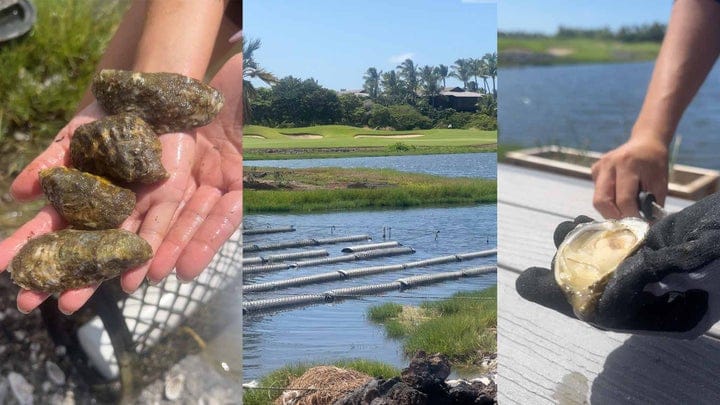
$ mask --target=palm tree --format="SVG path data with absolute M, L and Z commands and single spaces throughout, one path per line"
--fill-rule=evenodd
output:
M 492 78 L 493 90 L 493 94 L 496 94 L 496 88 L 497 66 L 497 53 L 486 53 L 483 57 L 483 59 L 487 68 L 487 74 Z
M 471 59 L 457 59 L 452 67 L 452 72 L 448 75 L 454 77 L 463 82 L 464 89 L 467 90 L 468 84 L 472 72 Z
M 369 67 L 363 77 L 365 82 L 364 83 L 363 88 L 369 95 L 372 100 L 376 100 L 380 93 L 380 83 L 381 79 L 382 71 L 378 71 L 375 67 Z
M 261 46 L 261 41 L 258 39 L 250 40 L 246 42 L 241 38 L 243 51 L 243 113 L 246 118 L 251 115 L 251 102 L 257 95 L 257 91 L 251 81 L 251 79 L 258 79 L 269 85 L 276 83 L 278 80 L 273 74 L 260 67 L 253 55 Z
M 483 81 L 483 87 L 486 93 L 489 92 L 489 88 L 487 80 L 489 76 L 488 68 L 484 57 L 480 59 L 470 59 L 471 61 L 472 73 L 475 78 L 475 82 L 478 83 L 478 75 Z
M 422 84 L 423 92 L 426 97 L 428 96 L 431 97 L 438 95 L 440 91 L 438 84 L 441 76 L 437 72 L 437 68 L 426 65 L 420 69 L 419 68 L 419 73 Z
M 418 73 L 418 69 L 412 60 L 408 58 L 395 68 L 399 69 L 399 76 L 404 82 L 405 87 L 407 91 L 407 95 L 410 100 L 414 100 L 416 96 L 416 92 L 419 86 Z
M 399 102 L 402 98 L 403 87 L 401 82 L 398 77 L 395 71 L 393 70 L 382 74 L 382 81 L 383 93 L 388 99 L 390 103 L 394 103 Z
M 438 75 L 440 79 L 442 79 L 443 86 L 441 87 L 445 88 L 446 86 L 446 78 L 447 78 L 449 74 L 449 70 L 448 66 L 441 64 L 435 68 L 435 71 Z

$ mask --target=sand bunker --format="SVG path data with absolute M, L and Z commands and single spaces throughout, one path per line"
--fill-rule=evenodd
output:
M 365 135 L 361 134 L 359 135 L 355 135 L 354 138 L 388 138 L 393 139 L 414 138 L 422 137 L 425 135 L 421 134 L 415 134 L 393 135 Z
M 302 139 L 322 139 L 323 137 L 322 135 L 307 133 L 282 133 L 282 135 L 288 136 L 293 138 Z
M 548 48 L 547 53 L 553 56 L 560 57 L 567 56 L 574 53 L 574 50 L 567 48 L 560 48 L 554 47 L 556 48 Z
M 246 138 L 264 139 L 268 139 L 267 138 L 261 135 L 249 134 L 244 134 L 243 137 Z

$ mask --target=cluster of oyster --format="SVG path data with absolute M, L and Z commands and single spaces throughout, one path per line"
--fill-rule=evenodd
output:
M 642 245 L 649 229 L 649 224 L 642 219 L 634 218 L 627 218 L 620 220 L 611 220 L 581 224 L 568 234 L 558 248 L 553 267 L 556 282 L 562 289 L 576 316 L 583 321 L 592 321 L 599 300 L 608 282 L 614 274 L 619 265 Z
M 54 167 L 43 170 L 39 174 L 41 186 L 49 201 L 72 228 L 39 236 L 29 241 L 14 258 L 8 269 L 14 282 L 25 289 L 54 293 L 98 283 L 117 276 L 127 270 L 147 262 L 152 256 L 151 246 L 136 234 L 117 229 L 132 212 L 136 203 L 135 193 L 126 187 L 135 184 L 150 184 L 169 177 L 161 162 L 161 145 L 157 135 L 200 127 L 212 121 L 222 107 L 224 100 L 219 91 L 192 78 L 170 73 L 142 73 L 114 70 L 103 70 L 93 79 L 92 90 L 99 104 L 109 116 L 76 128 L 70 143 L 70 154 L 73 168 Z

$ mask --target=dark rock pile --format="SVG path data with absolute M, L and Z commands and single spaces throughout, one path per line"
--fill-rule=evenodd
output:
M 407 368 L 403 370 L 401 376 L 390 379 L 375 378 L 333 404 L 336 405 L 445 405 L 464 404 L 473 405 L 496 404 L 496 394 L 497 390 L 494 380 L 486 378 L 481 378 L 469 381 L 455 380 L 450 385 L 446 380 L 450 373 L 450 364 L 447 358 L 442 354 L 428 355 L 421 351 L 414 356 Z

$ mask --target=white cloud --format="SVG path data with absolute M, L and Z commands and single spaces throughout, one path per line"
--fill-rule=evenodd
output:
M 407 59 L 411 59 L 416 55 L 412 52 L 407 52 L 405 53 L 404 53 L 392 56 L 389 59 L 389 63 L 396 64 L 400 63 Z

